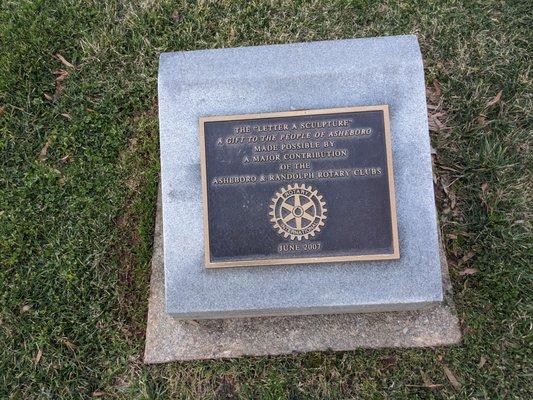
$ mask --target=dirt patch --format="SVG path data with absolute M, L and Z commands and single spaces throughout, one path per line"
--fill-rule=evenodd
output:
M 155 216 L 157 177 L 154 166 L 157 166 L 157 108 L 155 105 L 145 112 L 132 117 L 133 133 L 125 149 L 120 155 L 118 160 L 121 170 L 124 174 L 125 202 L 122 213 L 115 218 L 115 224 L 119 233 L 119 238 L 115 252 L 120 269 L 119 273 L 120 287 L 118 288 L 120 312 L 125 318 L 129 333 L 135 338 L 144 338 L 147 301 L 149 293 L 150 262 L 153 234 L 153 223 Z

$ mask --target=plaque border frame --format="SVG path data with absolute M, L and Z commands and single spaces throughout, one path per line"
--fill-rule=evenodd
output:
M 267 266 L 342 262 L 355 261 L 374 261 L 399 259 L 400 255 L 397 220 L 396 199 L 395 192 L 389 109 L 388 104 L 317 109 L 303 109 L 291 111 L 256 113 L 228 115 L 199 116 L 199 134 L 202 198 L 204 237 L 204 252 L 205 268 L 211 269 L 215 268 Z M 207 122 L 236 121 L 285 117 L 331 114 L 354 113 L 368 111 L 383 111 L 385 143 L 389 192 L 389 200 L 391 215 L 392 244 L 393 252 L 385 254 L 372 254 L 345 256 L 303 257 L 225 261 L 214 262 L 210 259 L 208 213 L 208 191 L 204 124 Z

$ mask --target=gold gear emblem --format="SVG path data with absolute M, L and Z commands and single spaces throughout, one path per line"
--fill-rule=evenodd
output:
M 326 218 L 326 204 L 322 196 L 318 192 L 310 186 L 296 184 L 292 185 L 289 184 L 286 188 L 282 187 L 274 196 L 271 201 L 269 214 L 271 218 L 270 220 L 277 232 L 287 238 L 300 241 L 306 239 L 310 236 L 314 237 L 316 233 L 320 232 Z

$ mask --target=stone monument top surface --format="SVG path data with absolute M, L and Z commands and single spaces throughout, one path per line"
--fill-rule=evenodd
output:
M 400 310 L 419 308 L 442 300 L 442 286 L 422 59 L 415 35 L 169 53 L 162 53 L 158 77 L 166 311 L 183 319 Z

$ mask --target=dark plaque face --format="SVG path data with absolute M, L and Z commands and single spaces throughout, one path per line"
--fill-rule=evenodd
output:
M 206 264 L 207 268 L 222 267 L 370 260 L 397 259 L 399 255 L 388 109 L 387 105 L 245 115 L 200 117 L 202 179 L 205 228 Z

